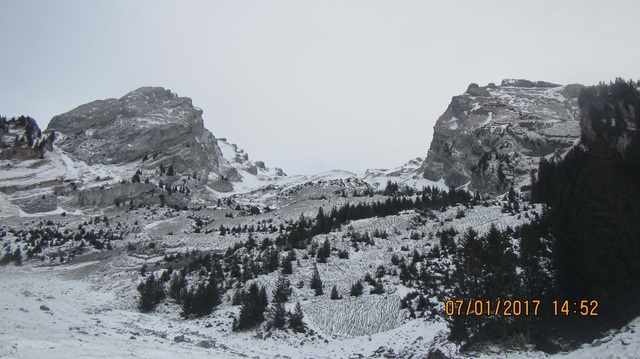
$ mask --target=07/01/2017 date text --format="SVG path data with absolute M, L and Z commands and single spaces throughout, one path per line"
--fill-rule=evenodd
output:
M 551 309 L 553 316 L 568 316 L 572 315 L 579 316 L 599 316 L 597 311 L 599 303 L 597 300 L 581 300 L 577 301 L 561 300 L 555 300 L 551 302 L 551 306 L 543 305 L 541 300 L 534 299 L 520 300 L 476 300 L 450 299 L 445 302 L 445 314 L 448 316 L 502 316 L 506 317 L 513 316 L 537 316 L 545 312 L 540 311 Z

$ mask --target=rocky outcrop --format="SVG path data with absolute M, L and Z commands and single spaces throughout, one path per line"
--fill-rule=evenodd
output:
M 0 160 L 20 160 L 41 159 L 46 151 L 51 151 L 55 134 L 43 134 L 36 122 L 33 118 L 26 116 L 20 116 L 20 117 L 8 119 L 4 117 L 0 117 Z
M 88 206 L 97 207 L 128 205 L 140 206 L 153 205 L 177 205 L 181 207 L 188 203 L 185 195 L 180 193 L 174 193 L 170 194 L 166 191 L 161 190 L 154 185 L 142 183 L 127 183 L 107 188 L 100 188 L 96 187 L 81 191 L 79 194 L 79 204 L 84 207 Z
M 470 189 L 489 194 L 503 193 L 512 185 L 526 184 L 531 169 L 536 168 L 540 156 L 545 156 L 573 145 L 580 135 L 577 98 L 583 86 L 579 85 L 562 86 L 546 82 L 534 82 L 526 80 L 504 80 L 500 86 L 492 84 L 482 87 L 472 83 L 463 95 L 453 97 L 449 106 L 436 122 L 433 138 L 427 157 L 418 171 L 427 179 L 437 181 L 443 178 L 447 185 L 454 187 L 466 186 Z
M 140 162 L 143 169 L 158 168 L 161 164 L 166 168 L 172 165 L 176 173 L 195 174 L 197 178 L 208 178 L 211 172 L 232 180 L 240 180 L 237 173 L 232 167 L 220 165 L 222 154 L 213 135 L 203 127 L 202 110 L 193 106 L 191 99 L 178 96 L 170 91 L 159 87 L 144 87 L 129 93 L 121 98 L 95 101 L 81 106 L 69 112 L 53 117 L 47 130 L 54 130 L 60 134 L 56 145 L 67 153 L 75 160 L 84 161 L 87 165 L 102 164 L 121 164 L 135 162 Z
M 94 101 L 52 118 L 46 131 L 42 132 L 33 119 L 24 116 L 16 119 L 0 118 L 0 191 L 10 202 L 31 213 L 55 210 L 60 205 L 67 209 L 78 207 L 106 207 L 116 205 L 167 205 L 183 207 L 191 203 L 201 204 L 216 199 L 216 192 L 231 192 L 239 182 L 253 176 L 243 190 L 285 174 L 281 170 L 267 168 L 262 161 L 250 161 L 248 155 L 241 149 L 213 136 L 204 126 L 201 110 L 193 106 L 191 99 L 179 96 L 161 87 L 143 87 L 127 94 L 121 98 Z
M 13 198 L 12 202 L 19 207 L 23 211 L 27 213 L 31 213 L 48 212 L 56 210 L 58 207 L 57 195 L 54 193 L 47 193 L 45 194 L 32 196 Z
M 271 176 L 286 176 L 282 169 L 278 168 L 268 168 L 263 161 L 253 161 L 249 159 L 249 155 L 242 149 L 235 144 L 227 142 L 226 138 L 221 138 L 216 141 L 222 152 L 224 157 L 228 162 L 230 166 L 231 166 L 240 172 L 245 172 L 254 176 L 260 176 L 264 175 Z

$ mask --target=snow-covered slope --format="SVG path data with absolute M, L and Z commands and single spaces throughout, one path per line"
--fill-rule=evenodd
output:
M 517 351 L 496 346 L 471 354 L 459 353 L 459 347 L 446 341 L 448 331 L 443 315 L 411 319 L 408 311 L 400 306 L 400 300 L 415 289 L 402 284 L 394 274 L 380 277 L 386 291 L 382 294 L 370 294 L 368 283 L 361 297 L 349 297 L 350 286 L 368 273 L 375 274 L 378 266 L 384 266 L 389 273 L 395 269 L 390 258 L 396 254 L 409 262 L 414 250 L 425 253 L 438 244 L 437 232 L 452 228 L 462 232 L 471 227 L 483 233 L 493 224 L 500 228 L 516 226 L 542 210 L 535 206 L 518 213 L 502 213 L 501 202 L 470 208 L 460 206 L 432 214 L 436 217 L 425 220 L 413 210 L 396 215 L 353 221 L 341 231 L 318 235 L 313 242 L 329 240 L 334 250 L 349 250 L 349 259 L 340 259 L 334 254 L 324 263 L 317 263 L 314 257 L 305 258 L 306 250 L 297 250 L 298 259 L 289 278 L 294 292 L 285 307 L 291 311 L 295 302 L 302 303 L 306 325 L 314 333 L 296 334 L 290 331 L 268 331 L 265 327 L 245 332 L 231 332 L 233 317 L 238 315 L 239 307 L 231 305 L 232 290 L 228 292 L 213 314 L 197 319 L 185 319 L 179 316 L 180 306 L 169 300 L 147 315 L 138 311 L 135 286 L 141 281 L 140 267 L 144 264 L 159 277 L 166 265 L 166 256 L 187 253 L 197 250 L 203 253 L 219 251 L 249 239 L 250 234 L 223 235 L 210 229 L 271 221 L 275 226 L 310 212 L 310 207 L 333 205 L 335 200 L 308 200 L 295 203 L 276 211 L 255 216 L 240 216 L 238 211 L 225 210 L 175 211 L 169 208 L 140 209 L 107 213 L 109 223 L 84 214 L 44 216 L 41 227 L 48 221 L 59 224 L 62 231 L 89 222 L 87 227 L 96 229 L 121 228 L 124 240 L 112 240 L 112 251 L 90 251 L 60 264 L 55 256 L 43 267 L 40 261 L 25 261 L 22 267 L 0 266 L 0 291 L 2 318 L 0 325 L 0 355 L 15 358 L 117 357 L 132 356 L 148 358 L 213 356 L 223 358 L 249 357 L 332 358 L 391 356 L 400 357 L 424 357 L 435 348 L 453 358 L 636 358 L 640 352 L 639 320 L 573 352 L 549 356 L 530 348 Z M 385 230 L 387 238 L 373 237 L 374 244 L 360 246 L 356 252 L 346 233 L 372 233 Z M 306 284 L 298 289 L 296 282 L 309 282 L 315 264 L 324 283 L 325 294 L 317 297 Z M 3 230 L 33 228 L 33 224 L 18 218 L 9 218 L 2 225 Z M 277 273 L 257 276 L 253 281 L 266 287 L 269 294 L 274 287 Z M 48 249 L 45 253 L 71 253 L 69 243 Z M 329 289 L 335 285 L 344 299 L 330 300 Z M 203 218 L 205 223 L 201 232 L 195 233 L 195 218 Z M 1 240 L 15 248 L 15 236 L 8 234 Z M 444 258 L 434 264 L 446 270 L 451 264 Z M 439 298 L 428 298 L 437 309 Z

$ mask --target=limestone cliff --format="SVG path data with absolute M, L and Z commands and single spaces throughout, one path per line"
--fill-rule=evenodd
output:
M 119 99 L 109 99 L 90 102 L 66 113 L 54 117 L 49 123 L 48 130 L 55 130 L 59 135 L 56 145 L 66 152 L 72 159 L 83 161 L 88 165 L 101 164 L 121 164 L 139 161 L 143 169 L 154 169 L 162 164 L 166 168 L 173 166 L 175 173 L 186 173 L 206 180 L 212 172 L 231 180 L 239 180 L 238 174 L 233 167 L 221 166 L 222 154 L 214 136 L 203 126 L 202 111 L 193 106 L 190 98 L 180 97 L 168 90 L 158 87 L 144 87 L 131 92 Z
M 536 168 L 540 156 L 545 156 L 573 145 L 580 135 L 579 111 L 577 101 L 582 85 L 563 86 L 545 82 L 534 82 L 526 80 L 504 80 L 500 86 L 492 84 L 482 87 L 472 83 L 464 94 L 453 97 L 449 106 L 436 122 L 433 138 L 427 157 L 418 172 L 428 179 L 436 181 L 443 178 L 447 185 L 454 187 L 466 186 L 481 193 L 497 194 L 505 192 L 511 185 L 520 186 L 527 183 L 531 169 Z
M 31 213 L 83 207 L 103 207 L 122 204 L 133 205 L 165 204 L 182 207 L 191 203 L 206 203 L 217 197 L 216 192 L 232 192 L 237 184 L 244 182 L 258 185 L 272 178 L 286 175 L 280 169 L 268 169 L 262 161 L 250 161 L 247 154 L 236 146 L 228 151 L 229 144 L 223 139 L 218 140 L 204 126 L 201 109 L 193 106 L 190 98 L 180 97 L 168 90 L 158 87 L 143 87 L 127 94 L 121 98 L 94 101 L 53 118 L 44 132 L 40 131 L 35 121 L 27 117 L 0 121 L 0 167 L 3 171 L 0 177 L 0 195 L 23 211 Z

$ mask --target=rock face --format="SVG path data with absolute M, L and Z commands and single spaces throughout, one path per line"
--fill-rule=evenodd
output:
M 545 82 L 534 82 L 526 80 L 504 80 L 500 86 L 492 84 L 482 87 L 472 83 L 464 94 L 454 97 L 447 109 L 435 123 L 433 139 L 426 159 L 418 171 L 427 179 L 437 181 L 443 178 L 448 186 L 457 187 L 468 185 L 469 189 L 490 194 L 504 193 L 511 185 L 521 186 L 527 183 L 531 169 L 537 168 L 539 158 L 572 146 L 580 135 L 579 111 L 577 101 L 582 85 L 562 86 Z
M 47 130 L 55 130 L 59 135 L 56 145 L 76 160 L 84 161 L 87 165 L 102 164 L 120 164 L 140 161 L 142 169 L 173 166 L 175 172 L 193 174 L 198 178 L 208 179 L 212 172 L 233 181 L 240 179 L 233 167 L 220 165 L 222 154 L 214 136 L 204 128 L 201 110 L 193 106 L 191 99 L 177 96 L 170 91 L 159 87 L 144 87 L 129 93 L 122 98 L 95 101 L 81 106 L 71 111 L 54 117 L 50 122 Z
M 0 118 L 0 202 L 9 203 L 27 213 L 48 212 L 61 208 L 68 210 L 79 207 L 93 207 L 157 205 L 170 205 L 182 208 L 191 204 L 201 205 L 217 198 L 216 192 L 234 192 L 239 183 L 245 191 L 286 174 L 282 170 L 267 168 L 262 161 L 250 161 L 247 154 L 236 146 L 215 138 L 204 126 L 201 110 L 193 106 L 191 99 L 179 96 L 161 87 L 144 87 L 129 93 L 121 98 L 95 101 L 53 118 L 44 133 L 39 129 L 35 120 L 25 116 L 15 119 Z
M 45 152 L 52 150 L 54 134 L 44 135 L 33 118 L 26 116 L 21 116 L 17 118 L 7 119 L 4 117 L 0 117 L 0 160 L 26 160 L 42 158 Z

